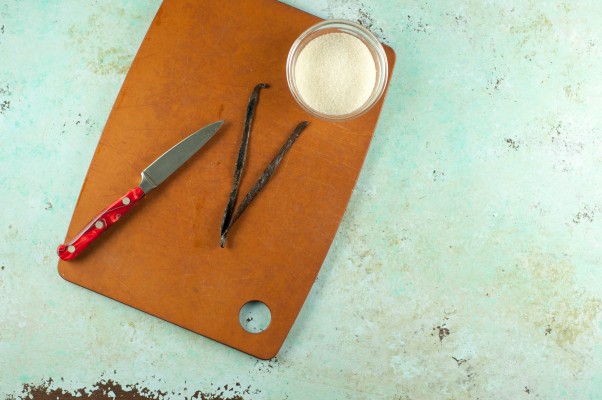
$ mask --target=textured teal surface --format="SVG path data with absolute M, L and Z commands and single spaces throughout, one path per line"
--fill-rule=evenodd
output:
M 96 382 L 109 380 L 148 389 L 150 394 L 176 398 L 191 397 L 197 390 L 220 399 L 237 394 L 246 399 L 601 399 L 602 395 L 602 190 L 602 1 L 334 1 L 289 1 L 295 6 L 325 18 L 358 19 L 397 51 L 397 67 L 367 160 L 339 232 L 306 303 L 277 359 L 265 363 L 63 281 L 56 272 L 55 247 L 64 237 L 86 170 L 122 81 L 160 2 L 108 0 L 98 2 L 1 0 L 0 5 L 0 277 L 0 395 L 15 395 L 28 390 L 24 384 L 89 392 Z

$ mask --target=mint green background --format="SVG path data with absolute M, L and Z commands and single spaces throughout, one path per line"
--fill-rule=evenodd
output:
M 39 384 L 52 377 L 51 387 L 88 388 L 103 378 L 166 392 L 171 399 L 189 397 L 198 389 L 210 395 L 226 383 L 245 399 L 602 399 L 602 62 L 602 1 L 570 1 L 399 1 L 286 1 L 323 18 L 360 19 L 397 52 L 397 65 L 370 152 L 339 232 L 305 305 L 277 359 L 265 363 L 63 281 L 56 272 L 55 246 L 63 239 L 91 157 L 125 74 L 159 5 L 160 1 L 27 1 L 0 0 L 0 336 L 0 395 L 18 394 L 25 383 Z

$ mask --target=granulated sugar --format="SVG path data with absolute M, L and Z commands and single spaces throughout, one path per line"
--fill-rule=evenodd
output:
M 359 39 L 349 34 L 343 33 L 330 33 L 318 37 L 309 42 L 299 55 L 295 65 L 295 81 L 299 94 L 306 103 L 313 109 L 324 114 L 333 115 L 341 115 L 350 113 L 361 107 L 370 96 L 374 88 L 376 79 L 376 70 L 374 60 L 367 46 Z

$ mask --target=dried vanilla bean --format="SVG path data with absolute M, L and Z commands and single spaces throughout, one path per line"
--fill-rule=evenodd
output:
M 285 155 L 295 142 L 302 132 L 309 125 L 308 121 L 304 121 L 299 123 L 291 134 L 288 139 L 268 166 L 243 200 L 232 217 L 228 226 L 221 236 L 221 247 L 224 247 L 225 241 L 230 228 L 242 214 L 252 201 L 264 187 L 268 182 Z
M 251 128 L 258 102 L 260 89 L 269 88 L 269 84 L 261 83 L 256 85 L 249 99 L 245 116 L 245 122 L 243 131 L 243 135 L 239 152 L 236 162 L 232 189 L 224 213 L 220 229 L 221 245 L 223 248 L 224 235 L 230 225 L 238 193 L 241 178 L 246 157 L 249 139 Z

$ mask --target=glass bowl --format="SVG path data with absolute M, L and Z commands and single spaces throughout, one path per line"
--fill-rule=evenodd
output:
M 386 53 L 377 38 L 368 30 L 362 26 L 356 23 L 344 20 L 326 20 L 311 27 L 301 34 L 292 45 L 287 58 L 286 71 L 288 85 L 292 95 L 300 106 L 311 115 L 324 120 L 340 122 L 357 117 L 369 111 L 384 93 L 388 77 L 388 65 Z M 350 113 L 338 115 L 333 115 L 325 114 L 314 109 L 305 102 L 300 94 L 296 85 L 295 67 L 298 56 L 308 43 L 319 36 L 331 33 L 343 33 L 352 35 L 360 40 L 365 44 L 373 58 L 375 66 L 376 74 L 375 84 L 371 93 L 367 100 L 361 106 Z

